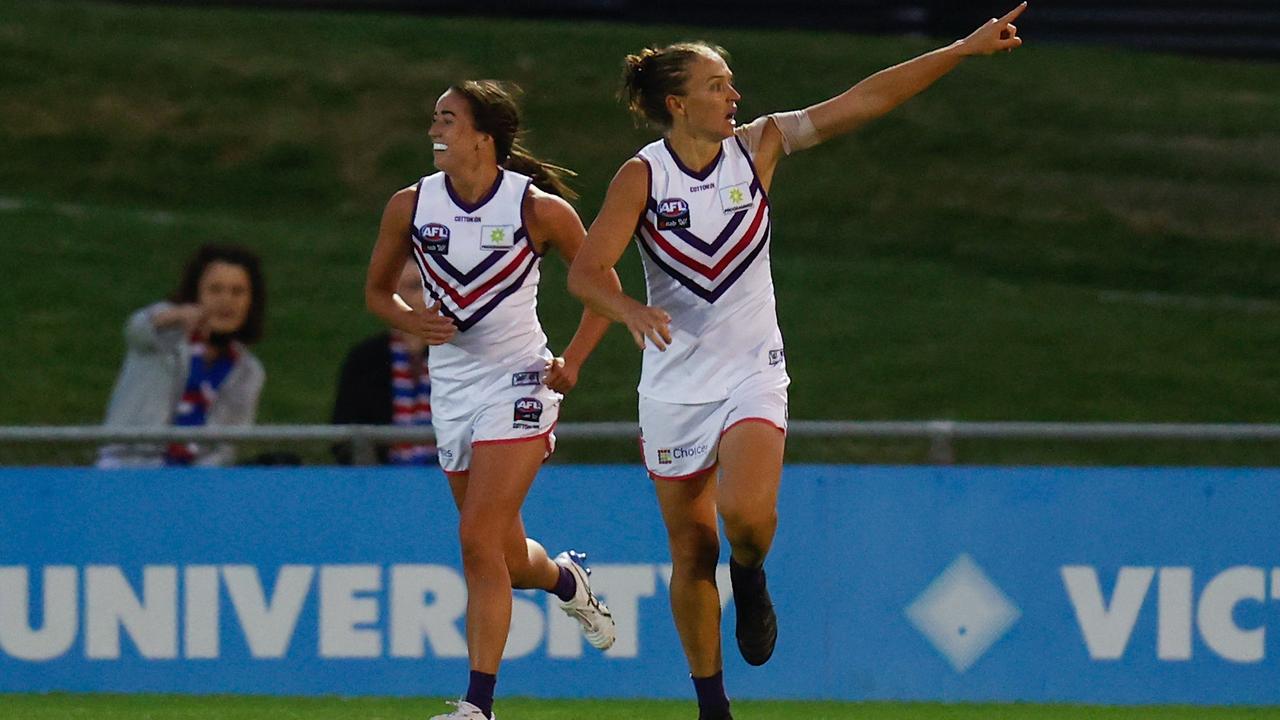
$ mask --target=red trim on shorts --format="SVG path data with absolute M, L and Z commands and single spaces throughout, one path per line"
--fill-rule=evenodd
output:
M 689 481 L 707 473 L 714 472 L 718 464 L 718 462 L 708 467 L 690 474 L 679 476 L 662 476 L 652 471 L 648 471 L 651 479 L 659 481 L 678 482 Z
M 787 432 L 785 428 L 779 426 L 771 420 L 759 417 L 748 417 L 739 420 L 724 429 L 721 433 L 721 437 L 734 427 L 744 423 L 753 422 L 764 423 L 782 432 L 785 436 Z
M 560 421 L 557 419 L 547 431 L 536 436 L 495 439 L 478 439 L 470 444 L 472 448 L 478 445 L 512 445 L 510 443 L 530 441 L 530 439 L 542 439 L 544 451 L 547 456 L 543 457 L 544 463 L 557 448 L 552 447 L 552 433 L 556 432 L 556 424 Z M 454 477 L 471 473 L 471 467 L 464 470 L 444 470 L 444 474 Z

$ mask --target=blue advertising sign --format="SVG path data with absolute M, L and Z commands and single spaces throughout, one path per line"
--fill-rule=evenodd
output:
M 720 568 L 728 683 L 734 697 L 1115 703 L 1280 704 L 1280 528 L 1280 472 L 1276 470 L 988 468 L 788 466 L 781 487 L 779 533 L 767 567 L 780 621 L 779 649 L 766 667 L 750 668 L 736 654 L 726 565 Z M 456 540 L 456 512 L 439 471 L 389 469 L 245 469 L 185 470 L 0 469 L 0 692 L 78 691 L 452 696 L 466 683 L 465 588 Z M 667 543 L 650 483 L 638 466 L 545 467 L 524 509 L 527 528 L 553 553 L 570 547 L 590 552 L 594 584 L 618 620 L 618 642 L 605 654 L 590 648 L 547 593 L 518 591 L 501 683 L 505 696 L 688 697 L 687 667 L 669 614 Z

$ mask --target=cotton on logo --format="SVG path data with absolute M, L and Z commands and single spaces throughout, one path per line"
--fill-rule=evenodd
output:
M 1121 567 L 1117 574 L 1109 603 L 1103 595 L 1096 568 L 1092 566 L 1063 566 L 1061 574 L 1090 656 L 1096 660 L 1117 660 L 1123 657 L 1139 614 L 1146 601 L 1152 581 L 1158 575 L 1156 599 L 1157 625 L 1156 655 L 1162 661 L 1186 661 L 1193 657 L 1193 620 L 1201 638 L 1213 653 L 1226 660 L 1239 663 L 1258 663 L 1265 659 L 1265 626 L 1243 628 L 1237 624 L 1236 608 L 1243 604 L 1280 600 L 1280 568 L 1270 569 L 1270 595 L 1267 591 L 1267 568 L 1246 566 L 1232 567 L 1212 577 L 1196 599 L 1193 584 L 1193 569 L 1189 567 Z

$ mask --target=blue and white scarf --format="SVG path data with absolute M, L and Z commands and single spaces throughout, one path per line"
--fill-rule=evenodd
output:
M 425 358 L 415 367 L 407 346 L 396 333 L 392 332 L 390 338 L 392 397 L 392 424 L 399 426 L 427 426 L 431 425 L 430 382 Z M 423 465 L 435 463 L 437 456 L 436 447 L 432 444 L 399 443 L 391 447 L 388 457 L 391 464 Z
M 217 392 L 235 366 L 237 355 L 230 345 L 211 362 L 206 359 L 207 343 L 201 335 L 192 335 L 188 342 L 191 359 L 188 378 L 174 415 L 173 425 L 185 427 L 203 426 L 207 424 L 209 408 L 217 398 Z M 199 446 L 194 443 L 173 443 L 167 449 L 164 460 L 166 465 L 192 465 L 199 453 Z

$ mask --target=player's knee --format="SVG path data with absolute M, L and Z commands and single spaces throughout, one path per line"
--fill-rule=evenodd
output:
M 460 523 L 458 532 L 464 566 L 470 566 L 496 558 L 502 558 L 502 551 L 500 545 L 500 536 L 491 525 L 480 518 L 473 518 L 464 515 Z
M 776 507 L 758 507 L 722 506 L 720 510 L 725 527 L 726 536 L 736 545 L 740 543 L 748 543 L 771 539 L 777 526 L 778 517 Z
M 697 573 L 709 573 L 714 574 L 720 551 L 718 532 L 714 526 L 694 525 L 669 534 L 673 566 L 679 570 Z

